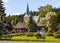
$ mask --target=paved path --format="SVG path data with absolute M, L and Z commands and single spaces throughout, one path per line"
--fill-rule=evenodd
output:
M 60 43 L 60 42 L 38 42 L 26 41 L 0 41 L 0 43 Z

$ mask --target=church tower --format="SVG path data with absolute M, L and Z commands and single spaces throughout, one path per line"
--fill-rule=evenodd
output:
M 27 3 L 27 8 L 26 12 L 28 15 L 29 16 L 30 15 L 29 6 Z
M 30 16 L 29 7 L 27 3 L 26 15 L 25 13 L 24 17 L 24 21 L 25 23 L 29 21 Z

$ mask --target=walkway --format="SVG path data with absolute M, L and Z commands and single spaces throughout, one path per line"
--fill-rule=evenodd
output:
M 60 42 L 38 42 L 26 41 L 0 41 L 0 43 L 60 43 Z

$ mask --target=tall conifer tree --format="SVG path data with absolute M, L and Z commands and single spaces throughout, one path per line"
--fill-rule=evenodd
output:
M 0 0 L 0 22 L 2 22 L 5 18 L 5 14 L 6 16 L 5 12 L 5 8 L 2 0 Z

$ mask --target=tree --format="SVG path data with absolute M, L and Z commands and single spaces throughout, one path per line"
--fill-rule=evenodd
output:
M 60 23 L 60 12 L 58 12 L 57 15 L 57 20 L 59 26 Z
M 52 11 L 57 13 L 60 12 L 60 8 L 53 8 Z
M 12 25 L 15 25 L 19 22 L 23 22 L 23 16 L 25 15 L 21 14 L 22 15 L 15 15 L 9 16 L 11 15 L 5 17 L 8 18 L 10 20 Z
M 38 12 L 36 11 L 34 11 L 30 13 L 32 14 L 30 15 L 34 16 L 38 15 Z
M 6 16 L 5 11 L 5 7 L 2 6 L 4 5 L 2 0 L 0 0 L 0 22 L 2 22 L 5 18 L 5 14 Z
M 7 20 L 4 20 L 3 24 L 5 29 L 6 29 L 7 34 L 8 33 L 12 31 L 13 29 L 13 27 L 9 19 L 5 19 Z M 7 31 L 8 31 L 8 32 L 7 33 Z
M 0 22 L 0 36 L 3 34 L 7 34 L 6 30 L 7 30 L 4 25 L 4 24 Z
M 28 32 L 36 32 L 37 30 L 37 26 L 35 22 L 32 17 L 32 15 L 30 15 L 29 21 L 26 23 L 25 28 L 29 29 L 28 30 Z
M 26 28 L 28 31 L 29 32 L 30 21 L 28 21 L 27 23 L 26 21 L 24 28 Z
M 60 21 L 60 8 L 53 8 L 53 12 L 56 12 L 57 14 L 57 22 L 58 26 L 57 27 L 59 27 Z M 56 28 L 58 29 L 60 28 Z
M 45 24 L 46 21 L 44 17 L 40 22 L 43 24 Z
M 32 18 L 32 16 L 30 16 L 29 25 L 29 31 L 32 32 L 36 32 L 37 30 L 37 26 L 35 22 Z
M 45 17 L 46 13 L 52 11 L 52 6 L 48 4 L 45 6 L 40 6 L 42 7 L 38 8 L 39 12 L 39 16 L 41 17 Z
M 57 16 L 55 12 L 48 12 L 45 19 L 46 19 L 47 23 L 46 22 L 48 29 L 48 31 L 52 31 L 52 32 L 56 31 L 57 27 Z
M 4 25 L 3 22 L 5 18 L 5 14 L 6 16 L 5 11 L 5 7 L 2 6 L 4 5 L 2 0 L 0 0 L 0 35 L 8 33 L 5 31 L 7 30 Z

